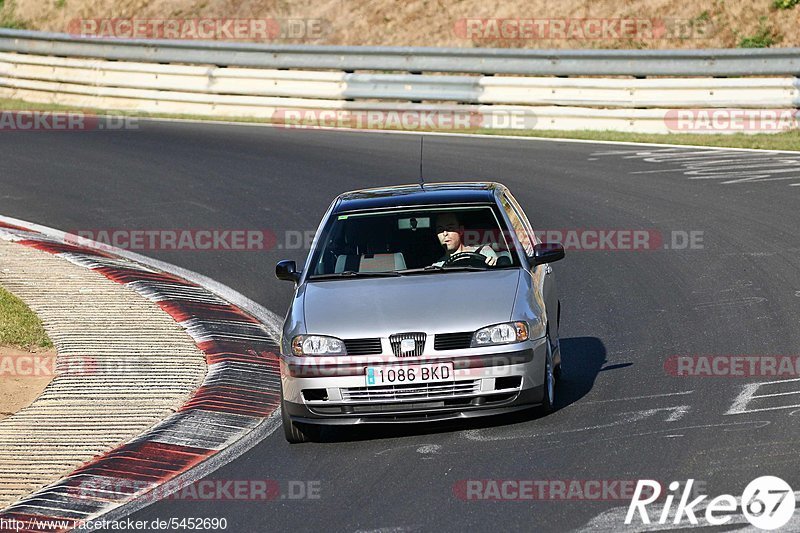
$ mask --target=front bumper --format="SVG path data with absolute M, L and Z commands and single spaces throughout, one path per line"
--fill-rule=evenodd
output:
M 489 353 L 386 360 L 380 362 L 344 360 L 337 365 L 314 365 L 308 358 L 302 359 L 282 357 L 281 374 L 284 408 L 293 421 L 318 424 L 346 425 L 370 423 L 429 422 L 493 415 L 524 409 L 540 404 L 544 396 L 544 363 L 547 351 L 546 340 L 542 338 Z M 366 366 L 391 365 L 454 362 L 453 381 L 425 384 L 366 387 Z

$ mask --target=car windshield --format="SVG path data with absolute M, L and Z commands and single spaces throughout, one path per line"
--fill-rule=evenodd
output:
M 310 279 L 391 276 L 471 270 L 482 270 L 515 267 L 519 266 L 519 259 L 513 251 L 513 240 L 500 222 L 494 209 L 489 205 L 483 206 L 394 209 L 376 212 L 356 212 L 333 215 L 322 232 L 312 258 Z

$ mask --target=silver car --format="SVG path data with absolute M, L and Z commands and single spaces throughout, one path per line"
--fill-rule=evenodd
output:
M 286 439 L 293 443 L 317 439 L 322 425 L 438 421 L 497 414 L 538 406 L 542 412 L 552 411 L 561 363 L 559 336 L 560 305 L 551 263 L 565 257 L 561 244 L 539 242 L 523 210 L 506 187 L 498 183 L 465 182 L 411 185 L 353 191 L 337 196 L 322 219 L 304 268 L 300 272 L 294 261 L 280 261 L 276 267 L 276 277 L 294 282 L 297 287 L 283 326 L 281 347 L 282 416 Z

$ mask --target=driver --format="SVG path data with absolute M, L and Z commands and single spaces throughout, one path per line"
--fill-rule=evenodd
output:
M 460 253 L 478 253 L 486 257 L 485 263 L 490 266 L 494 266 L 497 262 L 498 256 L 490 246 L 486 245 L 470 247 L 463 244 L 464 227 L 460 223 L 456 214 L 452 212 L 446 212 L 438 215 L 436 219 L 436 231 L 439 242 L 445 249 L 445 256 L 437 262 L 433 263 L 433 266 L 441 266 L 449 259 L 453 256 Z

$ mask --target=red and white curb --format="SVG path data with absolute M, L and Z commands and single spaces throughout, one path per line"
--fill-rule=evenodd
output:
M 60 256 L 73 263 L 93 270 L 155 302 L 184 328 L 207 358 L 208 372 L 203 384 L 177 412 L 138 437 L 94 459 L 60 480 L 25 497 L 0 512 L 0 521 L 16 520 L 27 524 L 48 522 L 65 524 L 60 528 L 25 529 L 25 531 L 68 531 L 99 517 L 109 520 L 122 517 L 152 502 L 147 496 L 160 487 L 169 486 L 175 490 L 204 476 L 245 452 L 279 427 L 280 374 L 275 337 L 280 323 L 275 315 L 228 288 L 174 266 L 101 245 L 94 247 L 73 245 L 63 232 L 0 216 L 0 237 Z M 201 282 L 190 281 L 184 273 Z M 236 305 L 230 300 L 237 300 L 245 305 Z M 170 492 L 157 492 L 162 498 Z

